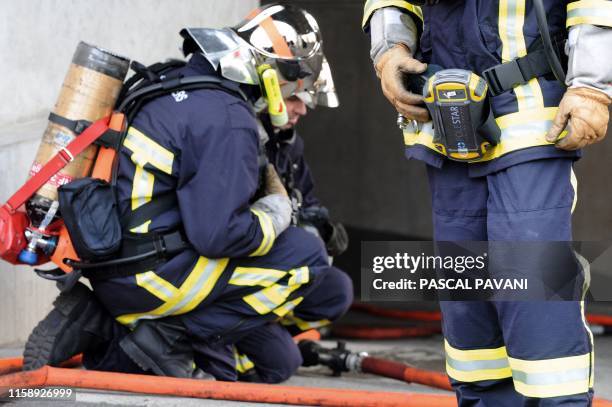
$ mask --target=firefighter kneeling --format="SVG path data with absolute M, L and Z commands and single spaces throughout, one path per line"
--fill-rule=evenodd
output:
M 276 382 L 286 379 L 298 368 L 302 358 L 289 333 L 332 322 L 346 311 L 352 299 L 352 285 L 347 275 L 331 267 L 322 240 L 301 228 L 291 226 L 292 203 L 275 170 L 263 162 L 254 107 L 276 113 L 268 101 L 278 89 L 261 86 L 264 71 L 267 85 L 280 77 L 281 83 L 298 84 L 289 92 L 304 91 L 313 95 L 320 93 L 320 75 L 324 60 L 319 29 L 311 15 L 295 7 L 275 5 L 254 12 L 238 28 L 182 30 L 185 54 L 193 54 L 187 64 L 163 73 L 165 78 L 185 80 L 209 77 L 212 85 L 205 89 L 186 88 L 142 103 L 129 119 L 129 128 L 118 155 L 117 185 L 118 207 L 124 231 L 120 257 L 133 258 L 161 247 L 163 256 L 149 257 L 146 261 L 82 269 L 93 288 L 93 292 L 80 283 L 58 297 L 50 314 L 37 326 L 27 342 L 24 357 L 27 370 L 47 364 L 55 365 L 82 351 L 87 369 L 127 372 L 145 372 L 178 377 L 211 377 L 221 380 L 237 380 L 233 344 L 262 349 L 276 360 L 254 360 L 259 381 Z M 227 53 L 207 51 L 211 43 L 228 45 Z M 284 39 L 290 27 L 299 45 Z M 166 249 L 176 243 L 188 245 L 175 253 Z M 256 39 L 268 38 L 259 45 Z

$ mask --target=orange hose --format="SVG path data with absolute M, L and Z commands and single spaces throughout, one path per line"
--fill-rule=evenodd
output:
M 23 358 L 17 357 L 19 358 L 12 358 L 0 359 L 0 375 L 4 375 L 10 373 L 21 371 L 23 367 Z M 67 368 L 76 367 L 82 365 L 82 355 L 77 355 L 69 360 L 62 363 L 61 366 Z
M 441 313 L 437 311 L 410 311 L 391 309 L 376 306 L 371 304 L 359 303 L 353 303 L 351 307 L 352 310 L 359 311 L 373 315 L 401 319 L 406 319 L 424 321 L 441 321 Z
M 331 388 L 315 388 L 247 383 L 235 383 L 127 374 L 65 369 L 46 366 L 36 371 L 15 373 L 10 375 L 0 376 L 0 389 L 50 386 L 82 388 L 100 390 L 200 398 L 207 399 L 299 405 L 309 405 L 339 407 L 361 406 L 366 407 L 394 407 L 399 405 L 407 407 L 456 407 L 455 397 L 448 395 L 440 395 L 366 391 Z
M 597 314 L 587 314 L 587 317 L 586 315 L 587 320 L 590 324 L 606 326 L 612 326 L 612 316 L 603 315 Z
M 299 387 L 248 383 L 234 383 L 127 374 L 65 369 L 46 366 L 35 371 L 21 372 L 0 376 L 0 397 L 5 396 L 9 388 L 30 388 L 50 386 L 84 388 L 89 389 L 199 398 L 208 399 L 300 405 L 312 405 L 336 407 L 394 407 L 398 405 L 409 407 L 456 407 L 455 396 L 442 395 L 365 391 L 355 391 L 343 389 Z M 594 398 L 594 407 L 612 407 L 612 402 L 604 399 Z
M 452 387 L 446 374 L 440 372 L 430 371 L 419 369 L 397 362 L 371 357 L 365 357 L 362 361 L 361 368 L 364 373 L 371 373 L 404 381 L 408 383 L 415 383 L 445 390 L 452 391 Z
M 0 360 L 0 375 L 2 375 L 22 370 L 23 362 L 23 358 L 8 358 Z
M 422 321 L 441 321 L 441 313 L 436 311 L 409 311 L 384 308 L 372 304 L 358 303 L 354 303 L 351 307 L 352 310 L 358 311 L 374 315 L 391 318 L 415 320 Z M 612 316 L 597 314 L 587 314 L 586 319 L 590 324 L 606 326 L 612 326 Z
M 48 381 L 47 372 L 48 366 L 44 367 L 35 371 L 19 372 L 1 376 L 0 377 L 0 397 L 5 397 L 10 389 L 16 389 L 43 387 L 48 385 Z
M 308 340 L 317 341 L 321 339 L 321 334 L 318 330 L 314 329 L 313 329 L 306 331 L 299 334 L 293 337 L 293 338 L 296 343 L 302 340 Z
M 395 339 L 413 337 L 417 337 L 430 336 L 442 332 L 440 327 L 419 326 L 413 327 L 376 327 L 353 325 L 343 325 L 343 326 L 332 327 L 332 335 L 336 337 L 358 339 Z

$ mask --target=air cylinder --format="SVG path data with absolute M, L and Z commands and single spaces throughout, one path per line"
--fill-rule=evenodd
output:
M 129 59 L 114 54 L 98 47 L 80 41 L 77 47 L 53 111 L 57 116 L 74 121 L 81 120 L 92 122 L 111 114 L 129 67 Z M 89 176 L 98 148 L 92 144 L 63 169 L 50 179 L 25 205 L 33 228 L 38 228 L 53 203 L 58 198 L 57 188 L 78 178 Z M 74 130 L 49 120 L 29 175 L 33 175 L 58 152 L 78 136 Z

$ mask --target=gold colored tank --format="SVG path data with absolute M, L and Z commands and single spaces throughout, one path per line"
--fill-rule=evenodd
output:
M 61 117 L 71 120 L 86 120 L 92 122 L 111 114 L 123 82 L 129 68 L 129 60 L 92 45 L 80 42 L 73 56 L 72 62 L 65 78 L 53 112 Z M 98 148 L 93 144 L 83 152 L 39 189 L 26 205 L 32 224 L 36 227 L 42 219 L 53 201 L 57 200 L 57 188 L 75 179 L 89 176 Z M 29 175 L 34 174 L 58 152 L 78 136 L 70 129 L 49 120 Z

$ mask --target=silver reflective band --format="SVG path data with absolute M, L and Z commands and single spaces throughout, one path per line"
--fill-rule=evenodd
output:
M 457 370 L 468 372 L 471 371 L 484 370 L 495 369 L 499 369 L 509 367 L 509 364 L 507 358 L 491 360 L 471 361 L 460 361 L 452 358 L 447 355 L 446 360 L 449 366 Z

